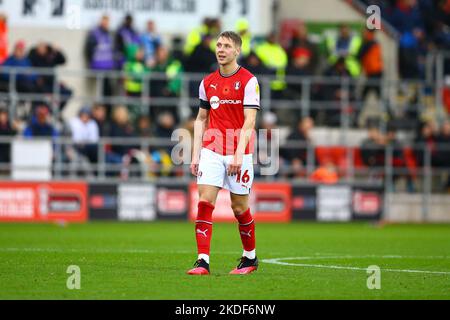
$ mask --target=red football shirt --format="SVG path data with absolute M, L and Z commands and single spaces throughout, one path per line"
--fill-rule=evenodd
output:
M 260 109 L 260 95 L 258 82 L 255 76 L 243 67 L 239 67 L 235 72 L 229 75 L 222 75 L 219 69 L 204 78 L 201 83 L 199 88 L 200 108 L 209 109 L 209 120 L 207 128 L 203 137 L 203 147 L 223 155 L 234 155 L 239 140 L 240 132 L 244 123 L 244 108 L 253 108 Z M 253 134 L 245 150 L 245 154 L 253 153 L 255 135 Z

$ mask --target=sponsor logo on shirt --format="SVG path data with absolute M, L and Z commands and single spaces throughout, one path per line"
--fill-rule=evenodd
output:
M 215 96 L 212 96 L 210 100 L 210 104 L 212 109 L 216 109 L 221 105 L 226 104 L 230 104 L 235 105 L 242 104 L 242 100 L 232 100 L 228 99 L 220 100 L 219 97 Z

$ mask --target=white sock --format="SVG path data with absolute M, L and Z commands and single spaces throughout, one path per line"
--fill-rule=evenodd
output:
M 198 259 L 201 259 L 205 260 L 209 265 L 209 255 L 205 254 L 199 254 L 198 257 Z
M 243 256 L 244 256 L 250 259 L 255 259 L 256 255 L 256 249 L 252 249 L 254 250 L 248 251 L 244 250 L 243 252 Z

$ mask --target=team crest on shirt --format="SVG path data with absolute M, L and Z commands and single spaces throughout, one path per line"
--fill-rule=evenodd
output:
M 239 90 L 241 86 L 241 85 L 240 81 L 236 81 L 234 84 L 234 88 L 235 90 Z

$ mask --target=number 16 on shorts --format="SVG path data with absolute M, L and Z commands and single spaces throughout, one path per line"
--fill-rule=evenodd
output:
M 253 159 L 252 154 L 244 154 L 241 169 L 236 175 L 230 176 L 227 175 L 227 168 L 233 159 L 232 155 L 224 156 L 203 147 L 201 154 L 199 165 L 199 174 L 197 178 L 197 184 L 202 184 L 211 185 L 226 189 L 235 194 L 245 195 L 249 194 L 252 184 L 254 175 L 253 166 Z

